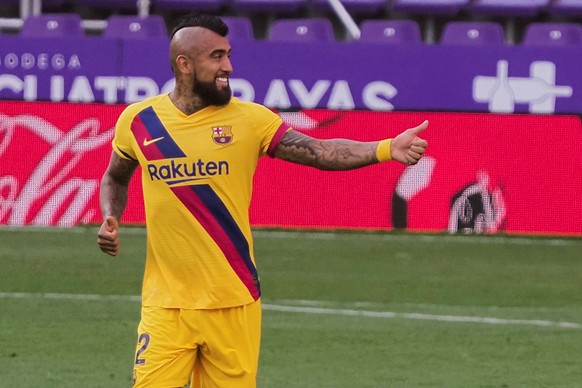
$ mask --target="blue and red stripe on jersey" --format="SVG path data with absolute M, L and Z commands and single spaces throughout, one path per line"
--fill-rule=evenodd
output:
M 250 248 L 247 240 L 223 202 L 208 184 L 201 185 L 181 186 L 170 188 L 182 202 L 220 248 L 232 268 L 256 301 L 261 296 L 260 285 L 256 268 L 250 256 Z
M 151 106 L 141 111 L 134 119 L 131 125 L 131 130 L 143 154 L 147 160 L 157 160 L 169 158 L 177 158 L 186 156 L 180 148 L 175 142 Z

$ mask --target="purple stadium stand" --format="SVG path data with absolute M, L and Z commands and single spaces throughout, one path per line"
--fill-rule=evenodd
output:
M 413 43 L 422 43 L 421 31 L 418 23 L 412 20 L 384 20 L 375 19 L 371 20 L 365 20 L 360 24 L 361 36 L 358 42 L 375 43 L 404 43 L 408 44 Z
M 426 17 L 423 28 L 425 32 L 425 39 L 427 43 L 435 43 L 437 36 L 436 18 L 444 16 L 451 17 L 456 15 L 467 6 L 470 0 L 393 0 L 392 5 L 392 12 L 417 15 L 422 15 Z
M 107 25 L 103 32 L 103 37 L 129 39 L 139 39 L 160 38 L 164 38 L 168 36 L 167 29 L 164 19 L 158 15 L 152 15 L 144 17 L 129 15 L 112 15 L 107 20 Z
M 273 41 L 291 41 L 300 42 L 335 41 L 335 37 L 332 24 L 330 20 L 325 18 L 315 18 L 303 19 L 281 19 L 275 20 L 272 24 L 269 39 Z
M 389 0 L 340 0 L 342 4 L 348 12 L 361 14 L 362 13 L 371 14 L 382 11 L 388 8 Z M 313 0 L 312 4 L 315 8 L 320 9 L 331 9 L 331 5 L 329 4 L 328 0 Z
M 45 9 L 58 9 L 64 6 L 66 2 L 66 0 L 43 0 L 42 3 L 42 8 Z M 0 5 L 20 6 L 21 0 L 0 0 Z
M 582 47 L 582 25 L 574 23 L 539 23 L 531 23 L 526 26 L 524 37 L 522 44 L 528 46 L 539 45 L 548 46 L 562 46 L 577 45 Z
M 582 15 L 582 0 L 553 0 L 548 8 L 548 13 L 555 15 L 574 15 L 578 16 Z
M 59 37 L 84 36 L 84 31 L 81 25 L 82 20 L 80 15 L 71 13 L 60 13 L 56 14 L 48 14 L 32 15 L 25 19 L 20 34 L 21 36 L 34 37 Z
M 447 23 L 444 27 L 440 42 L 441 44 L 446 45 L 505 45 L 503 28 L 500 24 L 493 22 L 488 22 L 484 21 L 480 22 L 476 21 L 472 22 L 453 21 Z
M 227 5 L 228 0 L 151 0 L 151 4 L 154 9 L 158 10 L 181 11 L 189 11 L 193 12 L 204 11 L 217 11 L 223 6 Z
M 284 12 L 291 13 L 295 12 L 308 5 L 308 0 L 232 0 L 232 5 L 234 9 L 238 11 L 261 12 Z
M 468 5 L 470 0 L 393 0 L 392 7 L 392 11 L 416 14 L 430 14 L 453 15 L 458 13 Z
M 80 5 L 86 6 L 90 8 L 111 9 L 115 10 L 122 9 L 133 9 L 137 10 L 137 0 L 75 0 L 76 3 Z M 43 3 L 47 0 L 43 0 Z
M 66 3 L 68 1 L 64 0 L 42 0 L 42 7 L 43 9 L 54 10 L 62 9 Z
M 548 8 L 550 0 L 473 0 L 470 7 L 470 11 L 473 15 L 487 18 L 492 16 L 505 18 L 504 25 L 506 33 L 506 39 L 509 44 L 514 44 L 517 40 L 517 27 L 516 20 L 522 18 L 527 18 L 531 19 L 536 17 Z
M 471 4 L 470 9 L 472 13 L 477 14 L 484 15 L 516 17 L 534 17 L 544 10 L 549 6 L 550 0 L 474 0 Z
M 252 22 L 248 18 L 244 17 L 236 17 L 222 17 L 222 20 L 226 23 L 229 28 L 228 37 L 230 41 L 239 40 L 243 40 L 248 41 L 254 39 L 254 34 Z

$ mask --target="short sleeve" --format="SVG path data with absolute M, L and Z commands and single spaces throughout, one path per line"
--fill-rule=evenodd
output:
M 260 137 L 260 155 L 262 156 L 267 155 L 273 157 L 274 154 L 279 143 L 287 131 L 291 130 L 291 127 L 285 123 L 279 115 L 266 107 L 255 103 L 249 103 L 249 111 L 257 132 Z
M 123 111 L 117 121 L 115 129 L 115 134 L 111 144 L 113 149 L 121 158 L 128 159 L 137 160 L 137 156 L 132 146 L 133 135 L 131 129 L 131 124 L 135 116 L 131 105 Z

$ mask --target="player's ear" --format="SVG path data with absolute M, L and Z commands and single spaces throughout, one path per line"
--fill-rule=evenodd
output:
M 192 70 L 192 65 L 188 57 L 187 57 L 183 55 L 180 55 L 176 57 L 176 63 L 178 70 L 182 73 L 190 73 Z

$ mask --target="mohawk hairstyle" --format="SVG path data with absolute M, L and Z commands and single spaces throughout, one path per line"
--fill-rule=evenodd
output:
M 178 19 L 174 27 L 171 32 L 171 38 L 175 37 L 174 36 L 180 29 L 188 27 L 202 27 L 210 30 L 214 32 L 223 37 L 227 36 L 228 32 L 228 26 L 217 16 L 206 14 L 197 14 L 193 13 L 184 16 Z

